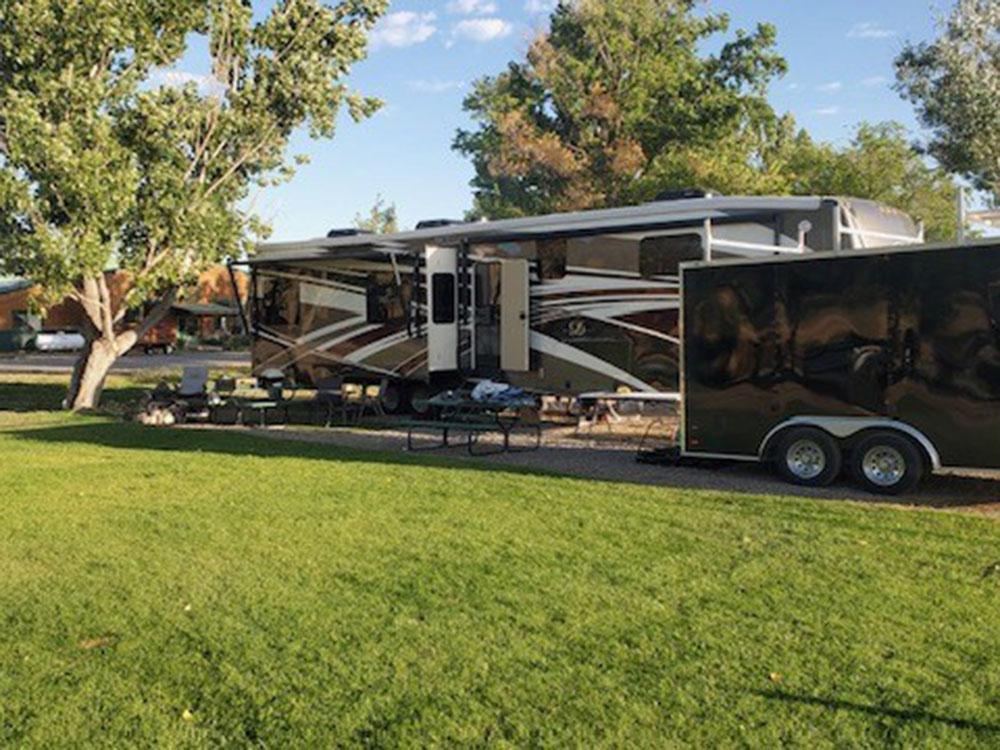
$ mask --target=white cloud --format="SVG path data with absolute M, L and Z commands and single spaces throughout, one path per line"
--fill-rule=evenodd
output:
M 437 80 L 417 79 L 408 82 L 408 86 L 413 90 L 418 92 L 435 94 L 464 88 L 466 85 L 464 81 L 444 80 Z
M 847 35 L 849 38 L 866 39 L 882 39 L 892 37 L 896 35 L 895 31 L 883 27 L 877 22 L 860 22 L 856 24 L 849 30 Z
M 787 87 L 789 91 L 796 91 L 800 89 L 801 89 L 801 84 L 800 84 L 796 82 L 791 82 L 793 83 L 789 83 Z
M 452 33 L 452 39 L 465 39 L 477 42 L 486 42 L 507 36 L 512 32 L 512 24 L 500 18 L 479 18 L 462 20 L 453 26 Z
M 889 77 L 881 75 L 877 75 L 865 78 L 861 82 L 861 84 L 866 87 L 875 87 L 883 85 L 890 81 Z
M 158 68 L 151 71 L 149 78 L 149 84 L 156 88 L 165 87 L 174 87 L 179 88 L 191 83 L 195 84 L 202 95 L 211 96 L 221 96 L 225 91 L 225 85 L 213 76 L 209 74 L 199 74 L 186 71 L 173 69 Z
M 533 15 L 547 14 L 552 12 L 558 3 L 558 0 L 526 0 L 525 5 L 526 12 Z
M 812 114 L 820 116 L 832 116 L 840 113 L 840 106 L 831 106 L 829 107 L 825 107 L 813 110 Z
M 434 23 L 436 16 L 434 12 L 420 13 L 405 11 L 387 14 L 376 26 L 370 34 L 370 43 L 373 48 L 388 47 L 400 48 L 422 43 L 435 34 L 437 29 Z
M 491 0 L 451 0 L 447 6 L 448 11 L 452 13 L 468 15 L 475 14 L 487 15 L 496 13 L 498 9 L 497 4 Z
M 818 91 L 829 93 L 835 92 L 840 90 L 843 86 L 842 82 L 838 81 L 833 81 L 821 85 L 817 87 Z

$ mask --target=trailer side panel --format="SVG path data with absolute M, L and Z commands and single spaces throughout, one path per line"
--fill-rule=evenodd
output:
M 684 273 L 684 349 L 685 447 L 692 452 L 753 456 L 770 430 L 792 417 L 870 417 L 904 421 L 924 433 L 935 444 L 944 465 L 999 467 L 1000 459 L 1000 245 L 988 244 L 831 257 L 687 268 Z

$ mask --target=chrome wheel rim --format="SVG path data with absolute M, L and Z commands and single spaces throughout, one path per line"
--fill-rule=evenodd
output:
M 862 461 L 862 471 L 867 480 L 880 487 L 891 487 L 899 483 L 906 473 L 906 460 L 899 451 L 889 445 L 877 445 L 868 450 L 865 454 Z
M 812 480 L 822 474 L 826 467 L 826 456 L 820 445 L 811 439 L 800 439 L 792 444 L 786 452 L 786 465 L 792 475 L 801 480 Z

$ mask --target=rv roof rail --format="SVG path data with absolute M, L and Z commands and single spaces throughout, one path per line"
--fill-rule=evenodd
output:
M 687 189 L 671 190 L 664 191 L 656 195 L 653 202 L 661 202 L 682 200 L 708 198 L 717 197 L 714 193 L 697 188 L 685 188 Z

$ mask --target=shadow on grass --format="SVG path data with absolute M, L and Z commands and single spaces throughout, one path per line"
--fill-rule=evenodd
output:
M 113 421 L 53 426 L 21 428 L 8 430 L 4 433 L 25 440 L 43 443 L 96 445 L 125 450 L 148 450 L 185 453 L 216 454 L 238 457 L 292 458 L 326 460 L 357 460 L 370 462 L 421 465 L 454 466 L 458 463 L 469 463 L 469 468 L 490 468 L 518 473 L 540 473 L 551 477 L 556 472 L 536 472 L 518 467 L 504 466 L 491 467 L 480 462 L 456 462 L 453 458 L 366 448 L 344 447 L 321 442 L 276 439 L 247 431 L 155 428 L 134 423 Z
M 965 476 L 937 476 L 930 479 L 918 494 L 902 498 L 873 496 L 853 487 L 840 485 L 822 488 L 796 488 L 774 479 L 766 467 L 738 465 L 717 468 L 665 467 L 636 464 L 631 451 L 561 444 L 544 446 L 542 451 L 469 459 L 459 447 L 446 452 L 416 453 L 403 451 L 400 438 L 382 438 L 376 433 L 361 436 L 361 444 L 337 445 L 337 437 L 320 432 L 307 434 L 258 432 L 239 429 L 164 429 L 119 422 L 92 422 L 55 426 L 23 427 L 7 430 L 6 434 L 37 442 L 95 444 L 119 449 L 194 452 L 235 456 L 282 457 L 327 460 L 340 460 L 465 468 L 522 475 L 529 474 L 548 477 L 570 477 L 596 481 L 638 484 L 683 490 L 719 491 L 751 496 L 801 497 L 815 499 L 854 500 L 870 503 L 906 503 L 929 508 L 955 508 L 997 504 L 1000 500 L 1000 480 Z
M 15 382 L 11 383 L 0 383 L 0 412 L 13 412 L 60 411 L 67 391 L 67 385 L 61 382 L 41 383 L 30 383 Z M 110 386 L 103 393 L 101 403 L 102 407 L 111 409 L 137 404 L 146 389 L 137 386 L 120 387 Z
M 903 709 L 877 705 L 872 705 L 839 699 L 800 695 L 778 690 L 770 691 L 753 690 L 754 694 L 766 699 L 815 706 L 826 709 L 843 710 L 866 714 L 879 718 L 887 718 L 917 722 L 940 723 L 954 728 L 971 730 L 979 732 L 1000 733 L 1000 724 L 989 723 L 937 714 L 920 709 Z

